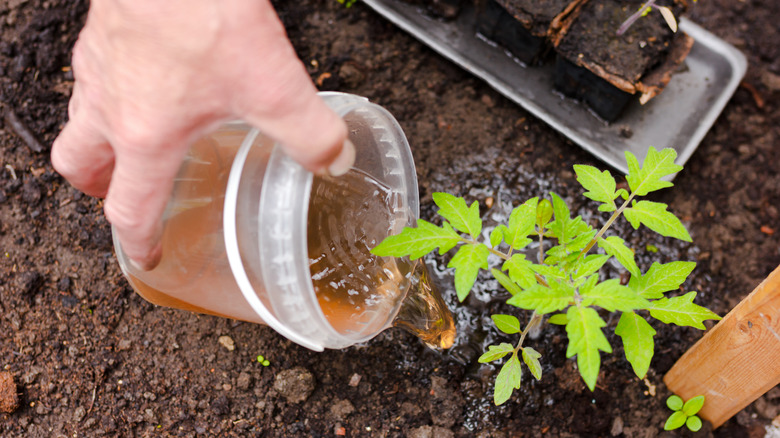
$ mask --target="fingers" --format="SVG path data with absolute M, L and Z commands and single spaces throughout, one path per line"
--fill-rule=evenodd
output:
M 118 142 L 116 161 L 109 190 L 104 205 L 104 211 L 108 220 L 112 225 L 125 253 L 139 269 L 148 270 L 152 269 L 158 264 L 162 254 L 161 238 L 162 232 L 162 215 L 171 194 L 174 178 L 179 168 L 186 150 L 186 141 L 182 138 L 171 135 L 151 137 L 147 140 L 139 139 Z
M 284 101 L 276 105 L 277 111 L 269 114 L 262 108 L 250 108 L 248 113 L 239 115 L 261 131 L 282 144 L 289 155 L 306 169 L 316 173 L 330 173 L 336 175 L 344 174 L 353 164 L 355 157 L 354 147 L 347 139 L 347 130 L 345 122 L 325 104 L 311 84 L 308 75 L 301 75 L 296 78 L 288 78 L 286 84 L 280 84 L 280 92 Z M 264 102 L 263 97 L 258 97 L 256 102 Z
M 69 108 L 70 120 L 54 142 L 52 148 L 51 156 L 53 167 L 75 187 L 88 195 L 102 197 L 106 195 L 114 163 L 114 154 L 112 148 L 101 133 L 92 125 L 84 107 L 80 105 L 78 87 L 74 87 L 73 94 Z
M 240 94 L 239 116 L 282 144 L 289 155 L 308 170 L 318 173 L 329 173 L 338 175 L 344 173 L 353 165 L 355 157 L 354 146 L 347 140 L 347 128 L 345 122 L 317 95 L 317 91 L 301 61 L 297 57 L 291 44 L 285 34 L 281 24 L 275 16 L 265 18 L 268 22 L 262 28 L 264 33 L 257 38 L 264 40 L 263 51 L 247 57 L 248 65 L 244 68 L 242 82 L 245 86 Z

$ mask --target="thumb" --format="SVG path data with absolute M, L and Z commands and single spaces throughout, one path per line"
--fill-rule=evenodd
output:
M 284 87 L 295 92 L 285 93 L 286 100 L 268 108 L 254 108 L 242 116 L 245 120 L 282 145 L 289 156 L 308 170 L 317 173 L 326 173 L 336 176 L 346 173 L 355 162 L 355 147 L 347 138 L 347 128 L 345 123 L 318 95 L 307 74 L 303 70 L 298 78 L 289 78 Z M 264 96 L 258 96 L 256 101 L 262 101 Z
M 264 16 L 266 22 L 258 39 L 265 42 L 254 56 L 245 56 L 242 75 L 238 81 L 236 99 L 239 116 L 281 144 L 290 156 L 308 170 L 317 173 L 344 174 L 355 162 L 355 148 L 347 138 L 347 125 L 317 94 L 317 90 L 303 64 L 298 58 L 278 19 L 274 16 Z

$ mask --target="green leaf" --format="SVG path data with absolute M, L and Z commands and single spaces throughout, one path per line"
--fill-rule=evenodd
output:
M 564 200 L 555 193 L 551 193 L 553 210 L 555 219 L 550 223 L 548 227 L 553 236 L 559 239 L 563 243 L 573 236 L 566 236 L 566 226 L 571 219 L 570 216 L 570 211 Z
M 690 292 L 684 295 L 672 298 L 663 298 L 659 300 L 652 301 L 648 309 L 653 317 L 667 324 L 673 323 L 679 326 L 688 326 L 698 328 L 704 330 L 705 326 L 701 323 L 705 320 L 719 320 L 722 318 L 705 307 L 694 304 L 692 300 L 696 297 L 696 292 Z
M 579 217 L 569 222 L 566 233 L 569 236 L 577 236 L 566 242 L 564 242 L 551 248 L 545 252 L 550 256 L 544 260 L 546 264 L 556 264 L 561 261 L 568 260 L 572 254 L 575 260 L 578 258 L 580 252 L 590 243 L 597 233 L 596 230 L 591 229 Z
M 512 334 L 519 333 L 521 329 L 519 320 L 515 316 L 502 314 L 495 314 L 490 316 L 491 318 L 498 329 L 502 332 L 508 334 Z
M 640 378 L 644 378 L 649 368 L 654 352 L 654 336 L 656 332 L 648 322 L 640 316 L 632 312 L 623 312 L 614 332 L 622 338 L 625 354 L 635 373 Z
M 697 432 L 701 429 L 702 425 L 702 421 L 699 417 L 694 415 L 687 418 L 686 423 L 685 423 L 687 428 L 693 432 Z
M 682 166 L 673 163 L 677 156 L 676 150 L 668 148 L 658 151 L 654 147 L 650 147 L 645 158 L 641 168 L 636 157 L 629 151 L 625 152 L 629 173 L 626 178 L 633 193 L 637 196 L 643 196 L 652 191 L 672 186 L 673 183 L 660 179 L 668 175 L 674 174 L 682 170 Z
M 566 272 L 557 266 L 552 266 L 536 264 L 529 265 L 531 270 L 544 277 L 548 280 L 548 282 L 552 279 L 562 279 L 567 277 Z
M 549 324 L 560 325 L 565 325 L 569 322 L 568 321 L 566 314 L 561 313 L 559 314 L 551 315 L 548 320 Z
M 547 199 L 543 199 L 538 202 L 536 213 L 536 224 L 540 229 L 544 229 L 551 219 L 553 214 L 553 210 L 551 202 Z
M 556 288 L 548 288 L 537 284 L 511 297 L 507 302 L 508 304 L 528 310 L 535 310 L 541 314 L 551 313 L 565 308 L 574 300 L 574 290 L 562 287 L 556 282 L 552 282 L 551 286 L 556 284 Z
M 674 411 L 678 411 L 682 410 L 684 403 L 684 402 L 682 398 L 678 396 L 673 394 L 667 399 L 666 403 L 669 408 Z
M 638 201 L 631 207 L 624 209 L 624 214 L 627 219 L 635 229 L 639 229 L 640 223 L 663 236 L 676 238 L 690 243 L 692 240 L 688 232 L 677 217 L 672 213 L 667 211 L 667 206 L 666 204 L 649 201 Z
M 598 306 L 608 311 L 613 312 L 617 310 L 623 312 L 639 309 L 643 309 L 650 305 L 650 302 L 643 298 L 627 287 L 621 285 L 619 279 L 612 279 L 599 283 L 594 287 L 585 289 L 581 289 L 580 294 L 583 299 L 583 304 L 587 306 Z
M 442 254 L 450 250 L 462 240 L 460 236 L 455 232 L 449 224 L 445 222 L 442 227 L 438 227 L 421 219 L 417 221 L 417 228 L 405 227 L 400 234 L 387 237 L 377 246 L 371 250 L 372 255 L 400 257 L 408 256 L 413 260 L 421 257 L 439 247 L 439 253 Z
M 478 360 L 479 363 L 488 363 L 502 358 L 508 354 L 513 352 L 514 348 L 511 344 L 507 343 L 502 343 L 498 345 L 490 345 L 487 352 L 483 353 Z
M 565 244 L 569 252 L 578 252 L 584 249 L 593 239 L 596 235 L 597 231 L 589 226 L 579 217 L 576 217 L 570 224 L 570 230 L 577 236 Z
M 694 397 L 685 402 L 684 407 L 683 405 L 682 411 L 688 416 L 692 416 L 698 413 L 701 409 L 705 401 L 705 395 L 700 395 L 695 397 Z
M 592 275 L 586 278 L 580 278 L 577 282 L 573 285 L 581 290 L 587 290 L 596 286 L 600 279 L 598 275 Z
M 537 380 L 541 379 L 542 372 L 542 368 L 538 359 L 541 357 L 541 354 L 534 349 L 530 347 L 524 347 L 522 350 L 522 354 L 523 360 L 528 367 L 531 373 Z
M 522 374 L 521 366 L 517 355 L 513 355 L 503 366 L 496 377 L 494 395 L 494 402 L 497 406 L 502 404 L 510 398 L 514 389 L 519 389 L 520 387 Z
M 670 415 L 666 422 L 664 426 L 664 430 L 673 430 L 677 429 L 681 427 L 686 423 L 687 417 L 684 413 L 680 411 L 676 411 Z
M 525 203 L 515 208 L 511 213 L 508 222 L 508 228 L 504 235 L 504 239 L 512 248 L 519 249 L 523 248 L 533 241 L 526 236 L 533 234 L 536 217 L 536 209 L 539 198 L 532 198 Z
M 504 234 L 507 229 L 505 225 L 499 225 L 492 230 L 490 234 L 490 239 L 491 247 L 494 248 L 498 247 L 502 242 L 504 238 Z
M 575 165 L 573 166 L 579 182 L 587 191 L 584 196 L 595 201 L 604 203 L 604 205 L 600 206 L 598 210 L 609 212 L 617 210 L 614 200 L 618 195 L 616 192 L 616 182 L 609 171 L 605 170 L 602 172 L 593 166 L 581 165 Z
M 499 270 L 494 268 L 490 270 L 494 277 L 511 295 L 515 295 L 523 291 L 522 289 L 505 274 Z
M 566 355 L 570 358 L 576 355 L 579 371 L 589 389 L 594 392 L 600 366 L 600 351 L 611 353 L 612 349 L 601 329 L 606 324 L 594 309 L 588 307 L 570 306 L 567 312 L 568 322 L 566 326 L 569 342 Z
M 586 256 L 577 268 L 577 271 L 573 274 L 572 278 L 575 279 L 588 276 L 600 270 L 603 265 L 607 262 L 610 256 L 606 254 L 592 254 L 587 256 Z
M 469 234 L 474 240 L 481 233 L 482 223 L 480 216 L 478 203 L 475 200 L 470 207 L 467 207 L 465 200 L 447 193 L 436 192 L 432 196 L 433 200 L 439 208 L 438 214 L 444 217 L 455 229 Z
M 525 254 L 516 253 L 508 260 L 503 263 L 502 270 L 507 271 L 511 280 L 516 283 L 522 288 L 528 288 L 537 283 L 536 277 L 532 268 L 535 265 L 530 261 L 526 260 Z
M 663 264 L 655 262 L 645 274 L 641 276 L 632 276 L 628 284 L 629 287 L 641 296 L 648 299 L 653 299 L 662 298 L 664 292 L 676 290 L 681 286 L 688 276 L 696 266 L 696 262 L 677 261 L 669 263 Z
M 608 254 L 615 257 L 621 265 L 627 269 L 632 275 L 641 275 L 638 267 L 634 259 L 634 252 L 625 245 L 625 241 L 621 238 L 616 236 L 612 236 L 605 238 L 600 238 L 598 242 L 598 246 L 603 249 Z
M 487 247 L 481 244 L 468 244 L 460 247 L 458 251 L 448 264 L 448 268 L 455 268 L 454 282 L 459 301 L 463 301 L 469 293 L 475 282 L 480 268 L 484 269 L 488 269 L 488 260 L 489 251 Z

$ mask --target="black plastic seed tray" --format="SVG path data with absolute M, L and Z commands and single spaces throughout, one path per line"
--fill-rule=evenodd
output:
M 607 124 L 590 111 L 585 104 L 564 97 L 553 89 L 555 62 L 548 62 L 539 66 L 525 66 L 505 50 L 477 33 L 476 17 L 473 6 L 465 6 L 455 19 L 447 21 L 430 17 L 422 8 L 397 0 L 362 0 L 371 8 L 439 53 L 486 82 L 503 94 L 605 162 L 622 172 L 628 173 L 623 152 L 629 150 L 642 160 L 649 146 L 674 148 L 678 154 L 677 163 L 681 165 L 686 162 L 717 118 L 737 88 L 747 69 L 746 57 L 735 48 L 691 21 L 682 18 L 679 28 L 695 39 L 695 43 L 681 70 L 675 74 L 663 92 L 645 105 L 632 101 L 617 121 Z

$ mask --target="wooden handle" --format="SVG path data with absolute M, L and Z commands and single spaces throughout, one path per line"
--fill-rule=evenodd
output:
M 780 267 L 778 267 L 747 297 L 690 349 L 685 353 L 665 376 L 664 381 L 669 389 L 686 400 L 699 395 L 705 395 L 705 403 L 699 415 L 717 427 L 780 382 Z

